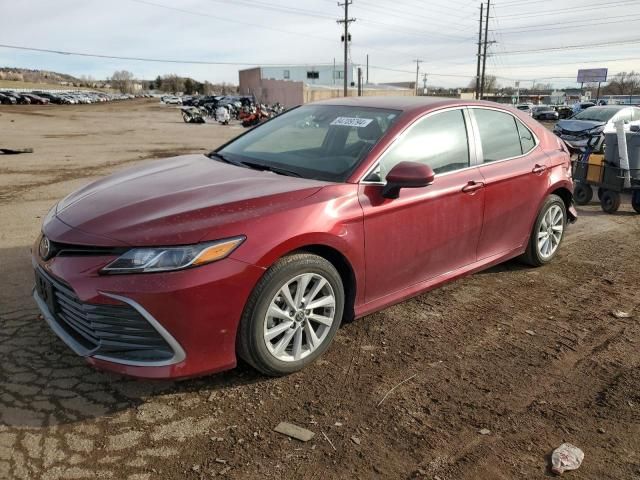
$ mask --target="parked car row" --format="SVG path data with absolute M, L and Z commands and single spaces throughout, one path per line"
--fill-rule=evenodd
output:
M 634 106 L 614 105 L 606 106 L 593 106 L 581 111 L 569 119 L 560 120 L 555 126 L 553 132 L 567 143 L 574 150 L 581 150 L 585 148 L 591 136 L 607 133 L 615 132 L 615 122 L 622 121 L 626 124 L 640 124 L 640 108 Z
M 63 91 L 49 92 L 38 90 L 27 92 L 8 90 L 0 90 L 0 104 L 11 105 L 18 105 L 35 104 L 39 105 L 54 104 L 87 104 L 130 99 L 148 97 L 153 97 L 149 94 L 140 94 L 136 95 L 128 94 L 114 94 L 102 92 L 86 91 Z

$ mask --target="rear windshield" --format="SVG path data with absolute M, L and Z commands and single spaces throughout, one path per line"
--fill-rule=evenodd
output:
M 522 110 L 529 110 L 530 108 L 529 106 L 525 105 L 520 105 L 516 107 L 517 109 Z
M 401 111 L 361 107 L 326 105 L 309 105 L 294 109 L 275 118 L 240 137 L 218 152 L 236 162 L 248 161 L 268 167 L 284 169 L 302 177 L 339 182 L 343 182 L 366 156 L 398 117 Z

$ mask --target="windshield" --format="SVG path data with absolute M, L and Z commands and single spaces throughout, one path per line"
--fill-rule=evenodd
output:
M 554 110 L 552 108 L 548 107 L 539 107 L 535 110 L 537 110 L 537 112 L 553 112 Z
M 603 107 L 591 107 L 575 115 L 573 119 L 579 120 L 592 121 L 603 122 L 607 122 L 617 114 L 620 110 L 619 108 Z
M 346 180 L 352 172 L 389 128 L 401 112 L 393 110 L 361 107 L 326 105 L 309 105 L 294 109 L 275 118 L 233 141 L 218 152 L 234 162 L 247 162 L 286 171 L 305 178 L 342 182 Z

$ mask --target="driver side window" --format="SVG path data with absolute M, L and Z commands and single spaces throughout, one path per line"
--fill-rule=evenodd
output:
M 384 153 L 379 163 L 378 177 L 379 181 L 384 181 L 389 171 L 397 164 L 404 161 L 410 161 L 429 165 L 436 175 L 469 167 L 470 159 L 466 124 L 462 109 L 457 109 L 431 115 L 418 121 Z

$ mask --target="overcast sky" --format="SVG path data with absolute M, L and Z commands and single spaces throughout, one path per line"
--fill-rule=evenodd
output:
M 240 62 L 248 65 L 203 65 L 115 60 L 31 52 L 0 48 L 0 65 L 49 70 L 104 79 L 120 68 L 129 70 L 138 78 L 150 79 L 160 74 L 176 73 L 202 81 L 238 83 L 238 69 L 261 64 L 318 64 L 342 61 L 341 28 L 335 21 L 344 11 L 332 0 L 77 0 L 24 0 L 3 2 L 0 18 L 0 44 L 107 55 L 191 61 Z M 640 0 L 494 0 L 489 39 L 498 42 L 491 46 L 487 66 L 488 73 L 498 76 L 500 85 L 512 85 L 518 78 L 525 87 L 534 80 L 559 86 L 574 86 L 577 68 L 608 67 L 611 74 L 626 70 L 640 70 Z M 428 73 L 428 84 L 451 87 L 466 86 L 475 74 L 475 61 L 480 0 L 353 0 L 349 14 L 357 20 L 351 25 L 352 38 L 351 55 L 353 62 L 365 64 L 365 54 L 370 56 L 370 82 L 411 81 L 415 79 L 415 58 L 422 58 L 421 73 Z M 611 43 L 579 49 L 559 49 L 565 47 Z M 513 53 L 523 51 L 542 50 L 534 53 Z

